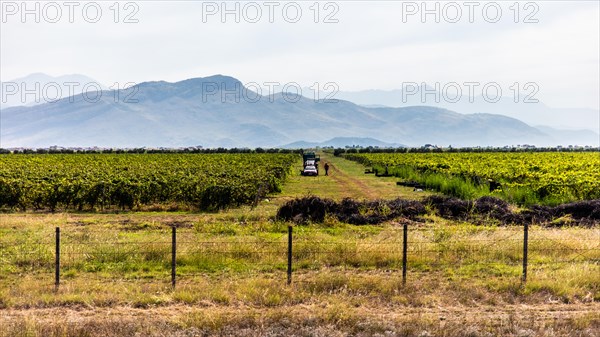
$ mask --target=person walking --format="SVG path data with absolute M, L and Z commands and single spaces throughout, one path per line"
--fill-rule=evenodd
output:
M 325 176 L 329 176 L 328 175 L 329 166 L 328 163 L 325 163 L 324 167 L 325 171 Z

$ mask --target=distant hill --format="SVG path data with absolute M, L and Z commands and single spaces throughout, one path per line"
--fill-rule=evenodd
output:
M 482 96 L 476 96 L 470 102 L 468 95 L 464 91 L 455 104 L 444 99 L 440 93 L 437 103 L 435 95 L 430 93 L 435 90 L 427 85 L 429 94 L 425 96 L 425 100 L 421 97 L 420 90 L 415 94 L 407 94 L 403 96 L 403 90 L 385 90 L 339 91 L 334 97 L 369 107 L 401 107 L 419 105 L 435 106 L 467 114 L 474 113 L 486 113 L 497 114 L 518 119 L 530 125 L 544 125 L 556 129 L 565 129 L 574 130 L 585 129 L 600 133 L 600 111 L 596 109 L 580 108 L 551 108 L 542 102 L 534 103 L 523 103 L 525 95 L 519 96 L 519 103 L 515 103 L 513 97 L 502 97 L 499 101 L 494 103 L 486 102 Z
M 368 146 L 384 148 L 397 147 L 403 147 L 406 145 L 394 143 L 389 143 L 383 142 L 373 138 L 347 137 L 336 137 L 329 140 L 322 142 L 314 142 L 300 141 L 281 146 L 283 148 L 297 149 L 300 148 L 328 147 L 336 147 L 334 148 L 350 146 L 363 147 L 370 147 Z
M 498 146 L 522 144 L 547 145 L 556 143 L 556 138 L 514 118 L 492 114 L 463 114 L 441 108 L 425 106 L 414 106 L 398 108 L 369 108 L 342 100 L 335 103 L 314 100 L 281 92 L 271 96 L 259 96 L 245 89 L 237 79 L 228 76 L 217 75 L 204 78 L 195 78 L 173 83 L 163 81 L 142 83 L 126 90 L 103 91 L 97 101 L 90 101 L 81 94 L 55 102 L 28 107 L 14 107 L 1 110 L 0 147 L 90 146 L 128 147 L 147 146 L 262 147 L 274 147 L 301 141 L 313 144 L 351 145 L 359 141 L 366 145 L 403 144 L 409 146 L 421 146 L 427 143 L 443 146 Z
M 551 145 L 567 145 L 588 144 L 598 146 L 600 146 L 600 134 L 589 130 L 564 130 L 552 128 L 545 126 L 536 126 L 536 128 L 549 135 L 553 138 L 554 142 L 555 143 Z
M 99 88 L 103 91 L 107 89 L 104 85 L 93 79 L 87 76 L 79 74 L 75 74 L 59 76 L 52 76 L 42 73 L 34 73 L 27 76 L 0 83 L 0 97 L 6 97 L 6 102 L 0 101 L 2 108 L 17 106 L 28 106 L 42 104 L 57 99 L 69 97 L 69 93 L 81 94 L 84 89 L 91 92 Z M 36 92 L 38 96 L 31 94 L 23 94 L 31 91 Z M 14 88 L 18 88 L 16 93 Z

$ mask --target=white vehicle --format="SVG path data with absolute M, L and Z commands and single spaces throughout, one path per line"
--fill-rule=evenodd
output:
M 318 176 L 318 171 L 315 165 L 308 165 L 306 166 L 305 166 L 302 172 L 302 175 L 307 176 Z

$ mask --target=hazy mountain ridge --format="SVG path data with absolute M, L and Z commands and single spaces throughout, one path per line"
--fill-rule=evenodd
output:
M 403 93 L 402 89 L 387 90 L 340 91 L 334 97 L 365 106 L 403 107 L 417 105 L 434 106 L 451 110 L 466 114 L 479 113 L 485 113 L 498 114 L 518 119 L 530 125 L 543 125 L 558 129 L 576 130 L 580 129 L 591 130 L 598 134 L 600 126 L 600 111 L 596 109 L 584 108 L 551 108 L 542 102 L 534 103 L 524 103 L 525 95 L 521 93 L 518 104 L 514 102 L 514 97 L 501 97 L 498 102 L 492 103 L 488 102 L 481 96 L 477 96 L 471 99 L 466 95 L 460 96 L 455 103 L 445 100 L 443 95 L 439 93 L 437 102 L 435 96 L 431 92 L 435 90 L 427 85 L 428 93 L 424 100 L 421 94 L 421 89 L 415 94 Z
M 393 143 L 389 143 L 383 142 L 373 138 L 365 137 L 337 137 L 321 142 L 315 142 L 299 141 L 284 145 L 280 146 L 283 148 L 288 148 L 292 149 L 299 148 L 331 147 L 337 148 L 349 146 L 364 147 L 370 147 L 368 146 L 384 148 L 401 147 L 406 147 L 402 144 Z
M 15 107 L 1 110 L 0 147 L 41 147 L 54 145 L 69 146 L 197 146 L 212 147 L 223 146 L 271 147 L 301 141 L 320 143 L 339 137 L 370 138 L 386 144 L 402 144 L 410 146 L 420 146 L 426 143 L 457 146 L 499 146 L 517 144 L 551 145 L 566 144 L 563 140 L 559 140 L 514 118 L 490 114 L 461 114 L 446 109 L 424 106 L 415 106 L 399 108 L 368 108 L 341 99 L 335 104 L 299 97 L 292 104 L 281 92 L 271 96 L 257 96 L 252 92 L 245 92 L 241 82 L 232 77 L 217 75 L 211 77 L 190 79 L 173 83 L 161 81 L 142 83 L 126 90 L 104 91 L 97 102 L 89 102 L 81 95 L 31 107 Z M 237 85 L 240 89 L 237 94 L 232 91 Z M 598 145 L 592 138 L 591 145 Z
M 34 73 L 23 77 L 4 82 L 0 82 L 0 107 L 3 109 L 11 107 L 26 106 L 32 106 L 42 104 L 69 97 L 69 93 L 78 95 L 84 91 L 89 92 L 91 97 L 96 90 L 108 90 L 106 86 L 87 76 L 79 74 L 52 76 L 42 73 Z

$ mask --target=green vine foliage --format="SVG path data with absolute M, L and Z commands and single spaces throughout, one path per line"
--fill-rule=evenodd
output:
M 189 205 L 201 210 L 217 210 L 244 204 L 248 204 L 269 193 L 279 191 L 294 161 L 298 159 L 297 155 L 276 153 L 246 153 L 230 154 L 217 153 L 213 154 L 44 154 L 0 155 L 0 208 L 8 209 L 89 210 L 117 208 L 122 209 L 132 209 L 140 205 L 175 203 Z

